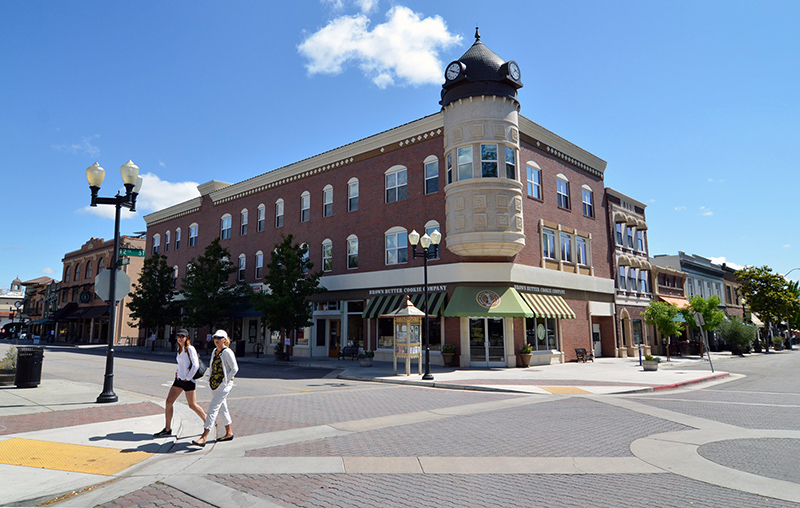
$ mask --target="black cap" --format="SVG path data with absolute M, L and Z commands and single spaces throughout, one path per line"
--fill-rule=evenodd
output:
M 187 337 L 189 336 L 189 332 L 185 329 L 179 329 L 176 333 L 176 335 L 182 335 Z

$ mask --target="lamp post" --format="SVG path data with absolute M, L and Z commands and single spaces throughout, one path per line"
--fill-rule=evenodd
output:
M 120 234 L 120 211 L 122 207 L 128 208 L 131 212 L 135 211 L 136 200 L 143 180 L 139 175 L 139 168 L 130 160 L 121 167 L 121 175 L 126 191 L 122 196 L 119 192 L 113 197 L 98 197 L 98 192 L 105 176 L 105 171 L 97 162 L 85 170 L 91 193 L 91 206 L 95 208 L 98 204 L 115 206 L 115 221 L 113 253 L 109 269 L 111 273 L 109 279 L 109 296 L 110 302 L 108 344 L 104 382 L 103 390 L 96 400 L 97 403 L 108 403 L 118 401 L 118 397 L 113 390 L 113 346 L 115 342 L 116 326 L 116 272 L 118 265 Z
M 429 236 L 426 232 L 422 237 L 414 230 L 407 236 L 413 248 L 413 258 L 423 257 L 424 280 L 425 344 L 425 373 L 422 378 L 424 380 L 433 380 L 434 376 L 430 373 L 429 322 L 428 289 L 428 284 L 427 265 L 428 259 L 436 258 L 439 254 L 439 243 L 441 240 L 441 234 L 437 228 Z M 421 252 L 417 250 L 418 243 L 422 248 Z

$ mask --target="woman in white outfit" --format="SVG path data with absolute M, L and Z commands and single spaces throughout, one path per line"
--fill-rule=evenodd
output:
M 164 429 L 154 434 L 154 437 L 164 437 L 172 435 L 171 423 L 173 415 L 173 405 L 181 393 L 185 393 L 188 405 L 201 419 L 206 420 L 206 414 L 196 401 L 196 385 L 193 377 L 199 366 L 199 357 L 194 347 L 192 346 L 186 329 L 179 329 L 176 335 L 178 350 L 176 357 L 178 368 L 176 372 L 174 382 L 169 391 L 165 403 L 165 417 L 166 423 Z
M 228 409 L 226 398 L 233 385 L 234 376 L 238 371 L 238 364 L 234 354 L 229 347 L 230 340 L 225 330 L 217 330 L 213 337 L 216 348 L 214 352 L 210 368 L 209 386 L 212 390 L 212 398 L 206 416 L 203 434 L 191 443 L 204 448 L 208 436 L 219 413 L 226 432 L 223 437 L 217 438 L 216 442 L 231 441 L 234 436 L 231 426 L 232 421 Z

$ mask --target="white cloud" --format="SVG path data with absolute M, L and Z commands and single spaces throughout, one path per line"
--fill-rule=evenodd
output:
M 141 174 L 143 180 L 141 191 L 137 198 L 137 212 L 133 213 L 126 209 L 121 210 L 121 219 L 129 219 L 137 217 L 141 214 L 147 214 L 200 196 L 197 182 L 169 182 L 161 179 L 156 175 L 151 173 Z M 113 219 L 115 214 L 115 207 L 101 205 L 96 207 L 87 206 L 77 211 L 77 213 L 86 213 L 105 218 Z
M 710 261 L 714 264 L 720 265 L 725 264 L 729 267 L 738 270 L 745 268 L 745 266 L 735 263 L 726 261 L 726 257 L 709 257 Z
M 686 206 L 680 206 L 673 209 L 676 211 L 684 211 L 686 210 Z
M 791 245 L 789 244 L 784 244 L 782 247 L 786 249 L 791 248 Z
M 438 59 L 438 51 L 449 47 L 460 42 L 462 37 L 449 33 L 445 21 L 439 16 L 424 18 L 407 7 L 396 6 L 387 11 L 385 23 L 377 25 L 370 31 L 368 18 L 363 14 L 335 18 L 324 27 L 306 38 L 298 47 L 299 53 L 308 59 L 306 67 L 310 75 L 319 74 L 340 74 L 348 63 L 355 63 L 374 84 L 382 89 L 397 83 L 414 85 L 441 84 L 443 63 Z M 362 1 L 362 7 L 371 2 Z
M 80 143 L 73 143 L 71 144 L 67 143 L 59 145 L 51 145 L 52 148 L 57 151 L 74 155 L 77 154 L 84 154 L 90 157 L 95 157 L 100 155 L 100 149 L 92 144 L 92 140 L 101 137 L 98 135 L 93 135 L 95 136 L 84 137 Z
M 42 267 L 41 273 L 46 274 L 52 274 L 54 273 L 54 269 L 51 267 L 44 267 L 43 269 Z
M 701 206 L 700 209 L 702 215 L 705 216 L 712 216 L 714 212 L 704 206 Z
M 351 3 L 358 7 L 359 11 L 366 14 L 377 8 L 378 0 L 352 0 Z M 346 6 L 345 0 L 322 0 L 323 5 L 325 5 L 335 12 L 340 12 L 344 10 Z

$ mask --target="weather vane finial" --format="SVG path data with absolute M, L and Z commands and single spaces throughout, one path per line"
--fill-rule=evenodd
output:
M 480 40 L 480 37 L 479 28 L 480 27 L 476 26 L 475 36 L 476 42 Z

